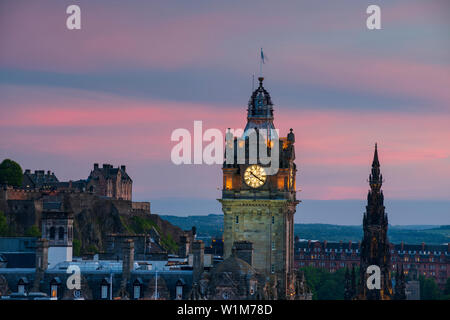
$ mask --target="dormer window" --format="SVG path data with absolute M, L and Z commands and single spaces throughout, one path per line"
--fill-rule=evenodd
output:
M 176 283 L 176 300 L 182 300 L 183 298 L 183 289 L 185 284 L 183 280 L 181 279 L 179 279 Z
M 101 283 L 101 299 L 108 299 L 110 283 L 109 280 L 110 279 L 104 278 Z
M 18 284 L 18 293 L 21 294 L 25 294 L 27 289 L 27 287 L 29 283 L 27 278 L 23 277 L 19 279 Z
M 142 289 L 143 283 L 141 279 L 139 278 L 133 282 L 133 299 L 140 299 L 142 294 Z

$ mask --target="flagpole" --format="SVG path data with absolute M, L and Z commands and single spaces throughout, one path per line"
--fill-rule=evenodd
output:
M 262 54 L 263 56 L 262 49 L 261 47 L 261 51 L 260 64 L 260 77 L 262 77 L 262 70 L 263 58 Z

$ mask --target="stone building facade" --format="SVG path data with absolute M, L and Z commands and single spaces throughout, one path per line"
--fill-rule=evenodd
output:
M 390 270 L 402 269 L 407 279 L 411 272 L 430 278 L 433 278 L 440 287 L 444 288 L 447 279 L 450 278 L 450 244 L 437 245 L 421 244 L 390 243 L 391 261 Z M 297 239 L 295 242 L 295 268 L 311 267 L 322 268 L 330 272 L 335 272 L 340 269 L 346 268 L 350 269 L 354 266 L 358 268 L 360 264 L 361 242 L 340 242 L 301 240 Z
M 61 202 L 48 202 L 44 204 L 44 210 L 42 214 L 42 237 L 48 241 L 48 263 L 51 268 L 61 261 L 72 261 L 73 249 L 73 236 L 74 232 L 73 227 L 74 217 L 73 213 L 64 209 Z
M 291 292 L 289 296 L 284 295 L 279 289 L 279 282 L 275 274 L 267 275 L 257 270 L 254 266 L 254 256 L 253 244 L 248 241 L 236 241 L 233 245 L 231 254 L 221 262 L 217 264 L 211 269 L 206 269 L 202 263 L 204 252 L 204 247 L 201 241 L 196 240 L 193 244 L 193 252 L 194 256 L 192 289 L 187 298 L 193 300 L 274 300 L 279 299 L 302 300 L 312 300 L 312 293 L 307 286 L 305 279 L 302 273 L 295 273 L 292 281 Z
M 126 166 L 123 165 L 115 169 L 111 164 L 105 164 L 100 168 L 96 162 L 86 182 L 86 190 L 98 195 L 120 200 L 132 200 L 132 181 L 126 171 Z

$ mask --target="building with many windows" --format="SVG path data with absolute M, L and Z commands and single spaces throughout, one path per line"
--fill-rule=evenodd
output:
M 396 270 L 398 265 L 400 271 L 402 267 L 407 277 L 411 270 L 417 270 L 417 274 L 433 278 L 440 287 L 444 287 L 446 281 L 450 276 L 450 243 L 441 245 L 413 244 L 394 244 L 390 243 L 391 263 L 391 270 Z M 361 246 L 360 242 L 331 242 L 325 241 L 303 240 L 296 238 L 294 246 L 295 250 L 294 259 L 296 268 L 300 268 L 310 266 L 317 268 L 323 268 L 331 272 L 335 271 L 342 268 L 351 268 L 360 265 L 360 254 Z

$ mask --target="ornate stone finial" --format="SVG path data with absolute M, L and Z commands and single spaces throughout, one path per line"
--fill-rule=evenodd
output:
M 293 130 L 294 129 L 290 128 L 290 132 L 288 133 L 287 138 L 289 142 L 294 143 L 295 141 L 295 136 L 293 132 Z
M 260 87 L 264 86 L 263 85 L 263 83 L 264 77 L 259 77 L 258 79 L 260 83 Z

